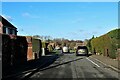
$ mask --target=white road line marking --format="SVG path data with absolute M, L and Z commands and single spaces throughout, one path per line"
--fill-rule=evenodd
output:
M 92 63 L 98 67 L 100 67 L 100 66 L 88 58 L 85 58 L 88 60 Z
M 101 63 L 106 66 L 108 66 L 117 71 L 120 72 L 120 70 L 110 65 L 106 64 L 99 60 L 94 58 L 95 60 Z M 92 56 L 91 58 L 93 58 Z
M 23 76 L 27 76 L 33 72 L 28 72 L 30 73 L 27 73 Z
M 92 56 L 90 57 L 101 63 L 106 66 L 108 65 L 99 60 L 92 57 Z

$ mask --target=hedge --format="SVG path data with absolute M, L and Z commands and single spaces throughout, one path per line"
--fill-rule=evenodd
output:
M 37 55 L 37 58 L 40 58 L 42 51 L 41 47 L 42 49 L 42 45 L 41 40 L 32 38 L 32 47 L 33 53 L 34 51 Z
M 116 52 L 119 47 L 120 49 L 120 33 L 119 35 L 120 29 L 117 29 L 113 30 L 109 32 L 108 33 L 96 38 L 95 38 L 90 41 L 90 45 L 92 45 L 88 47 L 92 49 L 91 51 L 94 53 L 99 53 L 105 56 L 107 56 L 111 58 L 116 58 Z

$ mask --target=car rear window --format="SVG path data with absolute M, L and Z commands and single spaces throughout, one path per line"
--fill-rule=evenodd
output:
M 78 49 L 87 49 L 87 47 L 85 46 L 78 46 L 77 50 Z

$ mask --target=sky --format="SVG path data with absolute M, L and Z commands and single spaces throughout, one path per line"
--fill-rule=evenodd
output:
M 119 2 L 119 0 L 0 0 L 3 2 Z
M 90 39 L 93 35 L 96 37 L 98 37 L 114 29 L 118 28 L 118 3 L 116 2 L 2 2 L 2 11 L 1 15 L 2 15 L 7 18 L 10 22 L 18 28 L 18 35 L 24 35 L 28 36 L 37 35 L 46 36 L 50 36 L 54 38 L 64 38 L 72 40 L 81 40 Z

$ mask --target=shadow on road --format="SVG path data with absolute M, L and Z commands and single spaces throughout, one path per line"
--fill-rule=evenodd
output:
M 32 72 L 30 72 L 32 73 L 28 75 L 23 78 L 23 79 L 27 80 L 25 79 L 29 79 L 29 77 L 30 77 L 39 71 L 43 71 L 46 70 L 57 67 L 58 66 L 59 66 L 70 63 L 76 61 L 83 59 L 84 58 L 78 58 L 73 60 L 72 60 L 61 63 L 54 65 L 46 67 L 41 69 L 39 68 L 36 70 Z
M 87 57 L 92 56 L 92 54 L 84 55 L 86 54 L 80 54 L 75 56 L 86 56 Z
M 88 58 L 90 56 L 92 56 L 92 54 L 88 54 Z
M 33 60 L 29 61 L 25 64 L 23 65 L 19 65 L 15 67 L 11 68 L 11 70 L 9 70 L 7 74 L 4 76 L 3 75 L 3 80 L 5 79 L 12 78 L 18 78 L 16 77 L 20 78 L 17 76 L 23 75 L 32 71 L 33 72 L 38 70 L 39 69 L 44 68 L 48 66 L 54 62 L 57 58 L 60 58 L 56 55 L 48 55 L 46 56 L 41 56 L 40 59 Z
M 68 52 L 70 53 L 66 52 L 67 53 L 64 52 L 63 54 L 73 54 L 73 52 Z

